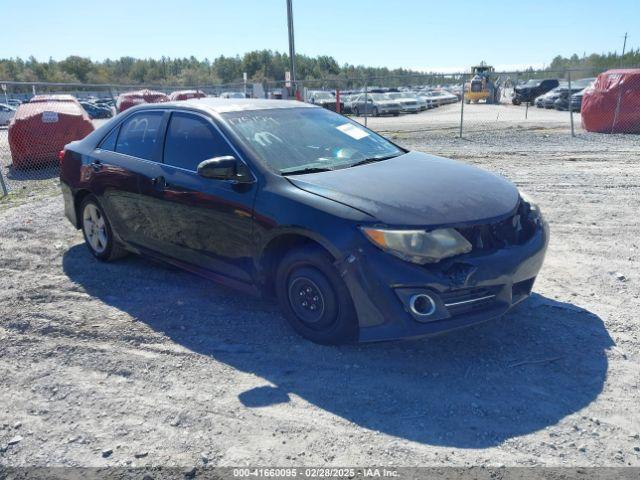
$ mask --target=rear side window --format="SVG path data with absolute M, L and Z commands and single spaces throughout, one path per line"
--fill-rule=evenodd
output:
M 120 128 L 120 133 L 117 139 L 116 152 L 152 161 L 154 152 L 158 144 L 158 135 L 162 119 L 163 112 L 158 111 L 152 112 L 141 112 L 133 115 L 122 124 Z
M 116 147 L 116 142 L 118 134 L 119 127 L 112 130 L 102 141 L 99 146 L 100 149 L 105 150 L 111 151 L 115 151 Z
M 227 142 L 215 128 L 203 118 L 193 115 L 182 113 L 173 113 L 167 130 L 164 151 L 164 163 L 173 166 L 189 170 L 196 171 L 199 163 L 205 160 L 220 156 L 233 155 L 233 151 Z

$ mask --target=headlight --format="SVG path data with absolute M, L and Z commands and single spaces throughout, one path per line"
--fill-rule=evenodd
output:
M 404 260 L 419 264 L 435 263 L 443 259 L 472 251 L 472 246 L 457 230 L 450 228 L 439 229 L 427 232 L 423 230 L 390 230 L 365 227 L 361 227 L 362 231 L 370 241 L 383 250 Z
M 540 213 L 540 210 L 538 206 L 536 201 L 528 194 L 525 192 L 521 190 L 519 190 L 520 197 L 525 203 L 529 205 L 530 210 L 538 214 Z

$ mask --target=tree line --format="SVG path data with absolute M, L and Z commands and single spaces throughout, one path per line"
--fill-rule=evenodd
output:
M 32 82 L 57 82 L 160 85 L 216 85 L 242 82 L 244 71 L 250 82 L 273 81 L 283 81 L 289 68 L 288 54 L 267 50 L 246 52 L 243 56 L 220 56 L 214 59 L 179 58 L 141 59 L 126 57 L 96 61 L 81 56 L 71 56 L 59 61 L 51 59 L 41 62 L 32 57 L 25 60 L 18 58 L 0 59 L 0 80 Z M 455 79 L 450 76 L 415 71 L 408 69 L 393 69 L 346 64 L 341 65 L 331 56 L 316 56 L 296 55 L 297 78 L 350 86 L 360 84 L 365 80 L 390 86 L 406 84 L 425 84 L 444 83 Z M 556 56 L 545 70 L 549 72 L 560 72 L 569 68 L 590 70 L 595 73 L 620 66 L 640 66 L 640 49 L 628 51 L 623 57 L 614 53 L 584 55 L 580 57 L 575 54 L 569 57 Z
M 243 56 L 230 57 L 221 55 L 213 60 L 199 60 L 194 57 L 182 58 L 139 59 L 131 57 L 124 57 L 112 60 L 96 61 L 81 56 L 71 56 L 59 61 L 51 59 L 45 62 L 41 62 L 32 57 L 25 60 L 18 58 L 0 59 L 0 80 L 32 82 L 63 82 L 125 84 L 172 85 L 213 85 L 235 83 L 241 83 L 245 71 L 249 82 L 276 81 L 285 81 L 285 72 L 289 70 L 289 58 L 287 54 L 266 50 L 246 52 Z M 340 65 L 332 56 L 321 56 L 313 57 L 297 54 L 296 61 L 297 79 L 337 81 L 349 79 L 408 77 L 427 78 L 426 73 L 402 69 L 394 69 L 358 66 L 348 64 Z

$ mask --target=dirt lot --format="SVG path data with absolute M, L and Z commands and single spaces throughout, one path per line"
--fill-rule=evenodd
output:
M 243 296 L 186 273 L 133 256 L 113 264 L 100 264 L 89 255 L 79 234 L 63 219 L 61 196 L 46 190 L 36 196 L 0 201 L 0 464 L 11 465 L 301 465 L 469 465 L 640 466 L 640 263 L 638 257 L 640 245 L 640 138 L 631 136 L 567 135 L 565 121 L 512 122 L 497 129 L 491 109 L 463 141 L 455 138 L 448 122 L 417 121 L 436 117 L 435 113 L 375 120 L 370 124 L 408 147 L 451 156 L 503 174 L 537 198 L 551 226 L 552 241 L 533 296 L 503 319 L 430 340 L 332 348 L 313 345 L 293 335 L 273 304 Z M 525 110 L 504 108 L 517 116 Z

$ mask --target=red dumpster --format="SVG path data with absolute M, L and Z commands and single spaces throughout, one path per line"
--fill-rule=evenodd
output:
M 20 104 L 9 126 L 8 133 L 8 139 L 14 168 L 19 169 L 55 164 L 58 160 L 58 154 L 66 144 L 72 141 L 81 139 L 94 130 L 91 120 L 75 98 L 68 95 L 49 95 L 34 97 L 36 101 Z
M 172 92 L 169 96 L 170 101 L 178 101 L 196 98 L 205 98 L 206 94 L 199 90 L 183 90 L 179 91 Z
M 593 87 L 584 91 L 581 108 L 582 124 L 587 131 L 605 133 L 640 133 L 640 69 L 618 69 L 604 72 L 598 76 Z
M 144 103 L 160 103 L 169 101 L 169 97 L 165 94 L 161 92 L 144 89 L 137 91 L 127 92 L 119 95 L 116 104 L 117 111 L 119 113 L 133 106 Z

